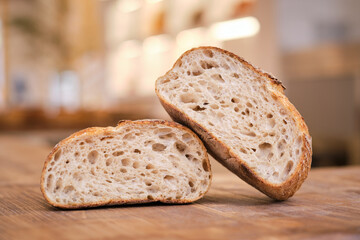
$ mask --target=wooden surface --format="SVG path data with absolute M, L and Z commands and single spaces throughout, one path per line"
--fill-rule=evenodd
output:
M 211 189 L 204 198 L 192 204 L 184 205 L 174 205 L 154 204 L 112 207 L 83 210 L 60 210 L 52 207 L 45 202 L 39 190 L 39 180 L 43 162 L 50 149 L 49 145 L 43 136 L 30 134 L 12 135 L 1 134 L 0 139 L 0 239 L 137 239 L 282 239 L 360 239 L 360 167 L 313 169 L 299 192 L 290 200 L 276 203 L 246 184 L 222 167 L 213 161 L 214 178 Z

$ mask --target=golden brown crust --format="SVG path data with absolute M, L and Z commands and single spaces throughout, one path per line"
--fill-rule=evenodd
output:
M 206 152 L 206 149 L 197 135 L 186 127 L 174 122 L 164 120 L 151 119 L 147 120 L 137 120 L 139 121 L 124 120 L 120 121 L 116 127 L 94 127 L 85 129 L 80 131 L 73 134 L 67 138 L 59 142 L 52 150 L 48 156 L 44 164 L 41 177 L 40 184 L 40 188 L 43 195 L 47 202 L 53 206 L 66 209 L 74 209 L 96 207 L 101 206 L 105 206 L 127 204 L 134 204 L 156 202 L 168 203 L 175 204 L 179 204 L 190 203 L 196 201 L 201 198 L 206 194 L 210 187 L 212 178 L 211 166 L 207 154 L 205 154 L 206 163 L 210 173 L 209 185 L 205 192 L 200 196 L 196 199 L 175 199 L 171 200 L 163 199 L 156 199 L 152 200 L 146 199 L 135 199 L 127 200 L 117 199 L 113 199 L 105 201 L 100 201 L 89 204 L 79 204 L 67 205 L 58 203 L 51 200 L 47 197 L 45 190 L 45 174 L 47 166 L 55 153 L 63 146 L 67 144 L 72 142 L 75 138 L 79 137 L 83 137 L 85 138 L 94 136 L 100 134 L 110 135 L 115 134 L 113 130 L 123 125 L 130 124 L 148 125 L 152 125 L 156 126 L 163 125 L 176 128 L 181 129 L 191 134 L 194 138 L 198 140 L 201 146 L 202 151 Z
M 284 182 L 280 184 L 273 184 L 261 178 L 238 156 L 227 146 L 202 125 L 192 119 L 182 111 L 162 97 L 157 88 L 158 79 L 156 83 L 156 93 L 159 98 L 161 103 L 172 119 L 187 126 L 196 132 L 204 142 L 205 145 L 211 155 L 223 165 L 246 182 L 273 199 L 280 200 L 285 200 L 292 196 L 300 187 L 306 178 L 310 169 L 312 152 L 311 143 L 311 138 L 304 120 L 300 114 L 290 102 L 283 92 L 284 87 L 281 82 L 268 73 L 262 71 L 240 57 L 232 53 L 222 49 L 214 47 L 198 47 L 190 50 L 184 53 L 176 62 L 173 67 L 163 76 L 167 76 L 177 66 L 181 63 L 183 57 L 193 51 L 198 49 L 219 51 L 239 61 L 257 73 L 269 80 L 274 89 L 273 93 L 280 103 L 292 113 L 297 127 L 303 134 L 303 149 L 299 162 L 291 176 Z

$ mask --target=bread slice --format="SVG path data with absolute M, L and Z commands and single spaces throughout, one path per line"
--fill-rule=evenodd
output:
M 197 133 L 204 142 L 210 154 L 222 164 L 245 181 L 273 199 L 284 200 L 292 196 L 299 188 L 307 176 L 310 169 L 312 152 L 311 138 L 303 118 L 283 93 L 284 88 L 280 82 L 269 74 L 260 70 L 241 58 L 230 52 L 214 47 L 199 47 L 186 52 L 177 60 L 172 69 L 156 81 L 156 92 L 162 104 L 172 119 L 189 127 Z
M 97 128 L 89 128 L 74 134 L 57 144 L 48 157 L 44 165 L 41 178 L 41 190 L 46 200 L 53 206 L 64 208 L 78 208 L 108 205 L 141 203 L 158 201 L 165 203 L 187 203 L 192 202 L 204 196 L 210 186 L 212 176 L 211 169 L 206 150 L 200 139 L 193 132 L 177 123 L 159 120 L 143 120 L 139 121 L 121 121 L 117 127 Z

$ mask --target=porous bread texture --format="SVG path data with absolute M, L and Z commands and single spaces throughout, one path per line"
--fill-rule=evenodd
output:
M 281 83 L 266 73 L 262 72 L 238 57 L 221 49 L 210 47 L 195 48 L 183 54 L 168 73 L 156 81 L 156 91 L 162 103 L 174 120 L 178 121 L 187 125 L 200 135 L 209 149 L 216 159 L 259 189 L 275 199 L 285 199 L 292 195 L 300 186 L 310 168 L 311 158 L 311 140 L 307 128 L 300 115 L 284 95 Z M 288 193 L 273 193 L 263 185 L 281 186 L 295 174 L 300 174 L 304 175 L 297 180 L 302 182 Z M 229 151 L 229 156 L 222 156 L 223 152 L 217 149 L 223 144 Z M 249 178 L 258 178 L 256 183 L 243 174 L 250 171 L 255 175 Z M 245 171 L 236 170 L 241 167 L 245 167 Z
M 64 140 L 57 145 L 49 156 L 44 166 L 41 181 L 42 192 L 47 200 L 53 205 L 58 207 L 69 208 L 87 207 L 127 203 L 150 202 L 159 201 L 167 203 L 183 203 L 195 201 L 203 196 L 207 191 L 211 182 L 211 170 L 206 150 L 198 137 L 188 129 L 178 124 L 165 121 L 128 121 L 120 123 L 117 127 L 99 128 L 91 128 L 75 134 Z

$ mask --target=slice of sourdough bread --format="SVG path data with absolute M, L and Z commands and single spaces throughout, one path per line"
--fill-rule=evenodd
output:
M 177 123 L 160 120 L 142 120 L 140 121 L 121 121 L 117 127 L 97 128 L 89 128 L 74 134 L 57 144 L 48 157 L 44 165 L 41 178 L 41 190 L 46 200 L 53 206 L 64 208 L 78 208 L 108 205 L 141 203 L 158 201 L 166 203 L 185 203 L 192 202 L 204 196 L 210 186 L 212 175 L 206 150 L 200 139 L 193 132 Z
M 312 152 L 311 138 L 303 118 L 283 93 L 283 86 L 277 79 L 253 66 L 243 59 L 230 52 L 214 47 L 202 47 L 188 50 L 177 60 L 172 69 L 156 81 L 156 92 L 162 104 L 171 117 L 176 121 L 189 127 L 197 133 L 204 142 L 210 154 L 222 164 L 245 181 L 273 199 L 284 200 L 292 196 L 299 188 L 307 176 L 310 169 Z

